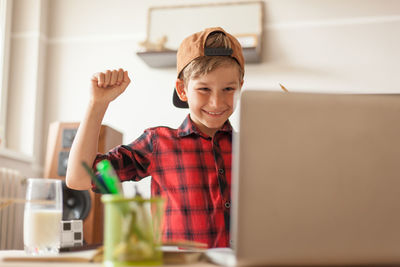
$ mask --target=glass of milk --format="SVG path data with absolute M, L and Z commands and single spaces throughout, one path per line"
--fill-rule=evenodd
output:
M 55 254 L 59 252 L 60 242 L 63 199 L 62 196 L 62 180 L 39 178 L 28 178 L 27 183 L 26 200 L 24 212 L 24 246 L 26 253 L 32 255 Z

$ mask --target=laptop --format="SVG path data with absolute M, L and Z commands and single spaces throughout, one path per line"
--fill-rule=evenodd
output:
M 207 252 L 208 257 L 216 263 L 232 266 L 267 265 L 349 265 L 400 264 L 400 95 L 364 95 L 342 94 L 292 93 L 245 90 L 240 98 L 239 134 L 234 136 L 231 232 L 233 243 L 232 249 L 212 249 Z

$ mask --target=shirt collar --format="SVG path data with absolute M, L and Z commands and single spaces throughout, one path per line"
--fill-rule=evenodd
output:
M 191 119 L 189 114 L 188 114 L 183 122 L 178 129 L 177 133 L 179 137 L 187 136 L 193 134 L 194 134 L 205 137 L 205 138 L 209 138 L 210 137 L 206 135 L 200 131 Z M 232 127 L 229 120 L 227 120 L 218 132 L 223 132 L 232 133 Z

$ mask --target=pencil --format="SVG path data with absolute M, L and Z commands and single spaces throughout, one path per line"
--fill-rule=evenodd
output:
M 283 85 L 279 83 L 280 86 L 283 91 L 288 92 L 289 92 Z

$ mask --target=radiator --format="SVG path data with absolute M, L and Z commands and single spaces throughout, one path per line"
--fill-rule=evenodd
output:
M 0 250 L 23 249 L 23 222 L 24 204 L 12 204 L 6 207 L 5 207 L 0 210 Z M 26 186 L 26 179 L 17 171 L 5 168 L 0 168 L 0 198 L 25 198 Z

